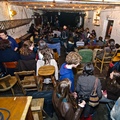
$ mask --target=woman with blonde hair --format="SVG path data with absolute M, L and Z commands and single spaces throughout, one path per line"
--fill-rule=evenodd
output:
M 80 53 L 74 52 L 70 52 L 66 57 L 66 61 L 65 59 L 66 62 L 62 64 L 61 68 L 60 69 L 60 80 L 65 79 L 63 78 L 68 78 L 70 80 L 71 84 L 71 92 L 74 92 L 74 75 L 72 69 L 72 68 L 76 68 L 80 63 L 82 59 L 82 57 L 78 54 Z

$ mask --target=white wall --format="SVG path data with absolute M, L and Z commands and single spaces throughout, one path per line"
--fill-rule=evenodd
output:
M 0 2 L 0 21 L 11 20 L 18 19 L 22 19 L 31 18 L 31 15 L 33 15 L 33 11 L 32 10 L 28 8 L 28 9 L 25 7 L 17 6 L 8 4 L 7 2 Z M 29 27 L 31 23 L 20 27 L 19 27 L 7 30 L 8 34 L 14 38 L 18 38 L 22 36 L 27 33 L 27 32 L 29 29 Z M 9 11 L 10 9 L 15 10 L 17 13 L 15 16 L 11 17 L 10 18 Z M 32 22 L 34 22 L 33 20 Z
M 111 38 L 115 39 L 116 43 L 119 43 L 120 45 L 120 7 L 117 7 L 113 9 L 109 9 L 101 10 L 100 15 L 100 26 L 94 26 L 93 22 L 95 18 L 93 17 L 95 12 L 97 11 L 90 11 L 86 12 L 85 22 L 84 24 L 84 28 L 88 27 L 90 30 L 91 31 L 93 29 L 95 29 L 97 34 L 97 37 L 102 36 L 104 39 L 105 37 L 107 25 L 108 20 L 114 20 L 113 28 L 112 29 Z

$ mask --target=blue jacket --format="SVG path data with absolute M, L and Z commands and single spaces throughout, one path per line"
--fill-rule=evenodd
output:
M 63 63 L 60 69 L 60 80 L 64 80 L 62 79 L 67 78 L 71 81 L 71 92 L 74 92 L 74 75 L 72 69 L 68 69 L 64 66 L 66 66 L 66 63 Z
M 10 41 L 11 47 L 14 51 L 15 47 L 18 47 L 18 44 L 16 43 L 15 39 L 10 36 L 8 36 L 8 40 Z

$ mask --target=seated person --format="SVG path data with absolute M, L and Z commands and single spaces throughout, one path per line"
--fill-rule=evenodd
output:
M 41 60 L 43 59 L 43 55 L 46 53 L 50 54 L 51 58 L 54 58 L 53 51 L 50 47 L 49 49 L 45 41 L 44 40 L 40 40 L 38 44 L 38 49 L 37 53 L 38 55 L 38 59 Z
M 72 68 L 76 68 L 80 63 L 82 59 L 82 57 L 76 52 L 70 52 L 66 57 L 66 61 L 65 59 L 66 62 L 62 64 L 61 68 L 60 69 L 60 80 L 64 80 L 62 79 L 67 78 L 71 81 L 71 92 L 74 92 L 74 75 L 72 69 Z
M 8 35 L 7 34 L 6 30 L 0 30 L 0 39 L 4 40 L 8 39 L 6 40 L 9 40 L 11 47 L 14 51 L 17 51 L 18 49 L 18 45 L 15 39 Z
M 97 45 L 101 47 L 105 46 L 104 45 L 103 40 L 104 39 L 100 36 L 98 40 L 96 41 L 96 45 Z
M 99 100 L 102 96 L 101 87 L 101 83 L 99 79 L 95 77 L 93 71 L 94 73 L 94 68 L 92 64 L 88 64 L 84 67 L 83 74 L 84 75 L 79 76 L 78 81 L 77 79 L 76 91 L 78 94 L 78 96 L 82 96 L 80 97 L 86 101 L 86 104 L 83 115 L 84 115 L 84 118 L 92 117 L 89 115 L 93 114 L 93 111 L 95 109 L 88 104 L 90 95 L 91 94 L 93 89 L 94 89 L 93 87 L 95 83 L 96 79 L 98 79 L 97 91 L 97 96 L 98 94 Z
M 38 70 L 41 66 L 46 65 L 53 65 L 55 68 L 55 77 L 57 81 L 58 79 L 58 68 L 57 63 L 54 58 L 53 51 L 52 49 L 48 48 L 46 42 L 42 40 L 39 41 L 38 55 L 37 68 L 36 75 L 38 75 Z
M 29 40 L 25 41 L 20 49 L 20 54 L 21 60 L 35 60 L 36 56 L 36 54 L 33 50 L 34 46 L 34 43 Z
M 0 67 L 2 70 L 2 72 L 5 72 L 2 62 L 9 62 L 18 61 L 20 58 L 20 56 L 18 52 L 14 51 L 11 47 L 9 40 L 5 40 L 7 39 L 3 40 L 0 40 Z M 13 75 L 14 71 L 12 70 L 10 70 L 10 74 Z
M 74 41 L 73 37 L 70 37 L 67 42 L 67 46 L 66 51 L 69 52 L 74 51 L 74 46 L 75 48 L 74 43 Z
M 104 52 L 111 53 L 111 52 L 115 52 L 116 51 L 115 44 L 115 40 L 114 39 L 110 39 L 108 42 L 108 45 L 104 47 L 104 50 L 100 50 L 100 52 L 98 49 L 96 56 L 97 58 L 102 59 L 104 54 Z
M 105 80 L 105 85 L 102 91 L 102 95 L 103 94 L 101 101 L 100 99 L 100 102 L 110 102 L 114 100 L 117 100 L 120 96 L 120 73 L 118 71 L 114 71 L 111 73 L 110 74 L 109 78 L 107 78 L 106 82 Z
M 52 99 L 53 105 L 57 114 L 59 120 L 79 120 L 80 118 L 80 116 L 85 105 L 85 101 L 81 101 L 83 102 L 78 104 L 78 105 L 74 102 L 73 101 L 71 97 L 70 90 L 71 83 L 67 78 L 65 79 L 64 79 L 61 81 L 59 83 L 55 90 L 54 90 Z
M 76 42 L 76 47 L 83 46 L 85 45 L 84 41 L 82 39 Z

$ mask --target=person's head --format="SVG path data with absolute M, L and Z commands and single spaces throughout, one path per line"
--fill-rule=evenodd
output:
M 94 69 L 93 65 L 91 63 L 87 63 L 89 64 L 86 64 L 83 70 L 83 74 L 88 76 L 89 75 L 93 75 Z
M 66 59 L 65 60 L 68 65 L 73 65 L 73 67 L 77 67 L 80 63 L 82 59 L 82 57 L 78 54 L 80 53 L 74 52 L 70 52 L 66 57 Z
M 34 44 L 32 41 L 28 40 L 24 42 L 20 50 L 20 54 L 25 55 L 29 55 L 31 52 L 32 50 L 33 52 Z
M 66 98 L 68 98 L 70 91 L 71 83 L 69 79 L 66 78 L 61 81 L 59 83 L 57 87 L 56 92 L 60 95 L 61 99 Z
M 99 39 L 99 41 L 102 41 L 103 39 L 104 38 L 100 36 Z
M 38 44 L 39 50 L 41 50 L 47 48 L 47 45 L 45 41 L 44 40 L 40 40 Z
M 52 53 L 51 55 L 49 52 L 43 52 L 43 59 L 45 62 L 45 64 L 50 64 L 50 60 L 53 59 Z
M 117 42 L 115 45 L 115 49 L 116 47 L 118 49 L 120 46 Z
M 7 39 L 3 40 L 5 39 L 1 40 L 0 41 L 0 50 L 4 50 L 4 49 L 12 47 L 11 46 L 9 40 L 5 40 Z
M 64 25 L 63 28 L 65 31 L 67 28 L 67 26 Z
M 0 38 L 5 39 L 7 38 L 7 34 L 6 30 L 0 30 Z

